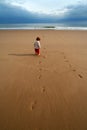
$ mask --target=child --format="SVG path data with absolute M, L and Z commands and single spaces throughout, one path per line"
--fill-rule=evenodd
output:
M 40 39 L 41 38 L 37 37 L 35 42 L 34 45 L 35 53 L 36 55 L 40 55 L 40 50 L 41 46 L 40 43 Z

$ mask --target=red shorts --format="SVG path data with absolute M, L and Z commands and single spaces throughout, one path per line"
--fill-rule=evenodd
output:
M 38 55 L 40 54 L 40 49 L 35 49 L 35 54 L 39 54 Z

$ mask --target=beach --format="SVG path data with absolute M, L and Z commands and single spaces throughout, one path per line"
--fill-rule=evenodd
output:
M 5 30 L 1 30 L 0 33 L 0 130 L 87 130 L 87 31 L 63 30 Z M 41 39 L 41 55 L 39 56 L 34 55 L 34 50 L 33 43 L 38 35 Z

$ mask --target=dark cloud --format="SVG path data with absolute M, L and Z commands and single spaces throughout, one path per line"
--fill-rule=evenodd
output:
M 47 22 L 51 22 L 49 21 L 54 22 L 55 20 L 56 19 L 52 19 L 54 18 L 47 15 L 41 15 L 37 13 L 33 13 L 26 10 L 20 7 L 16 6 L 8 5 L 10 4 L 1 3 L 0 6 L 0 23 L 34 23 Z
M 7 4 L 0 4 L 0 23 L 20 23 L 27 22 L 31 22 L 36 20 L 36 16 L 34 14 L 23 9 L 15 6 L 11 6 Z
M 56 15 L 56 18 L 54 14 L 54 16 L 46 15 L 35 13 L 30 12 L 22 8 L 17 6 L 13 6 L 8 4 L 2 3 L 0 3 L 0 23 L 34 23 L 47 22 L 51 22 L 64 23 L 69 25 L 69 24 L 71 25 L 78 26 L 79 23 L 79 25 L 81 24 L 82 26 L 86 26 L 87 24 L 87 4 L 85 5 L 80 4 L 72 6 L 69 6 L 67 7 L 68 11 L 61 17 L 57 17 Z
M 67 7 L 68 11 L 65 13 L 64 18 L 63 16 L 61 20 L 63 21 L 63 22 L 75 24 L 78 25 L 76 24 L 81 24 L 85 26 L 86 24 L 87 26 L 87 3 L 86 5 L 82 4 L 84 5 L 79 4 L 78 5 L 70 6 Z
M 78 6 L 73 6 L 70 8 L 71 7 L 67 7 L 69 8 L 69 13 L 68 11 L 67 17 L 71 17 L 77 19 L 81 19 L 82 20 L 87 19 L 87 5 L 76 5 Z

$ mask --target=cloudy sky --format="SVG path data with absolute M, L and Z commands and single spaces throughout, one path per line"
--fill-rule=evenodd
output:
M 87 23 L 87 0 L 0 0 L 0 23 L 27 23 L 50 22 L 57 22 L 74 23 Z

